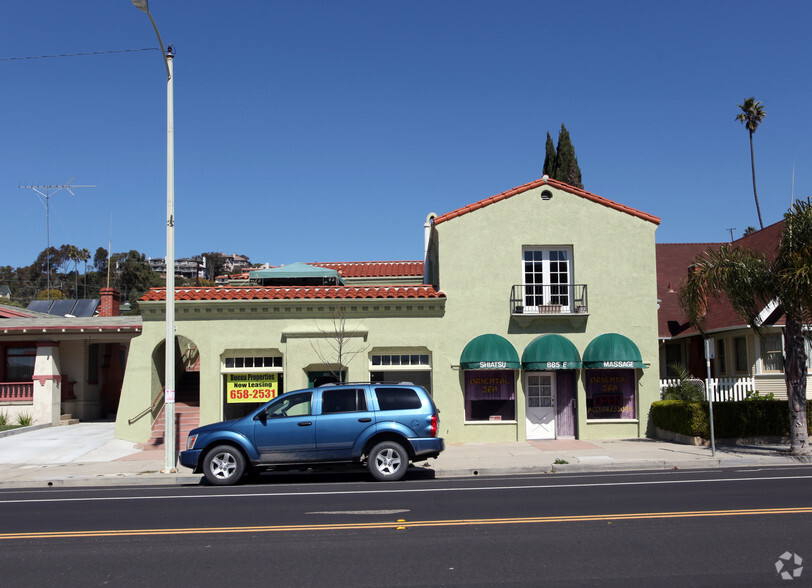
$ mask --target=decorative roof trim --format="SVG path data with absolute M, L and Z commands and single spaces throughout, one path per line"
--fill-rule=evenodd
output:
M 658 217 L 638 210 L 556 180 L 542 178 L 460 208 L 436 217 L 433 221 L 435 225 L 452 219 L 485 207 L 489 205 L 544 185 L 550 186 L 608 207 L 659 225 L 662 220 Z
M 365 300 L 386 299 L 445 299 L 445 292 L 435 290 L 431 285 L 407 285 L 405 286 L 327 286 L 253 287 L 193 287 L 179 288 L 175 290 L 175 298 L 177 302 L 192 301 L 242 301 L 287 300 L 295 301 L 312 300 L 352 300 L 361 299 Z M 153 288 L 140 298 L 139 302 L 161 302 L 166 300 L 166 288 Z

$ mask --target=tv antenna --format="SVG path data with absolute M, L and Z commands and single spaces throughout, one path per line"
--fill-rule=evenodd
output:
M 728 230 L 730 234 L 730 238 L 731 244 L 734 240 L 733 233 L 734 230 L 736 230 L 736 227 L 731 227 L 733 228 L 729 228 L 725 229 Z
M 21 189 L 31 189 L 39 195 L 41 203 L 44 197 L 44 205 L 46 209 L 46 249 L 47 299 L 50 303 L 50 293 L 51 289 L 50 280 L 50 260 L 51 256 L 50 249 L 50 221 L 49 208 L 50 198 L 60 191 L 65 190 L 75 197 L 76 195 L 71 189 L 78 188 L 95 188 L 95 185 L 72 185 L 75 178 L 71 178 L 67 183 L 60 185 L 37 185 L 17 186 Z

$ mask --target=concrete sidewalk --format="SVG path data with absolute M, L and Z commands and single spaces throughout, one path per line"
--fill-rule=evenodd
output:
M 437 459 L 421 463 L 417 467 L 432 469 L 437 477 L 562 472 L 583 472 L 737 467 L 760 465 L 781 466 L 812 463 L 812 456 L 798 457 L 788 455 L 786 445 L 745 445 L 717 447 L 716 456 L 712 456 L 709 447 L 698 447 L 647 439 L 625 440 L 560 440 L 505 443 L 482 443 L 448 444 L 444 453 Z M 33 488 L 55 486 L 167 485 L 199 484 L 202 476 L 180 466 L 176 474 L 161 474 L 165 457 L 162 450 L 141 451 L 135 448 L 135 444 L 114 439 L 114 424 L 105 422 L 15 431 L 0 437 L 0 488 Z

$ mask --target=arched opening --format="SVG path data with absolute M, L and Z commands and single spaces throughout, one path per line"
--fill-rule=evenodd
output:
M 193 341 L 182 335 L 177 335 L 174 342 L 175 352 L 175 419 L 176 447 L 183 448 L 189 431 L 199 425 L 200 399 L 200 357 L 198 348 Z M 161 341 L 154 349 L 152 355 L 152 398 L 160 396 L 165 384 L 165 342 Z M 164 409 L 164 402 L 158 402 L 152 412 L 153 422 L 151 438 L 148 445 L 162 445 L 165 433 L 165 426 L 162 416 Z

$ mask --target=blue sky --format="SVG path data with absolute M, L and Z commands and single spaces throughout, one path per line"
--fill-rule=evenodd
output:
M 422 258 L 422 226 L 428 212 L 443 213 L 541 177 L 546 131 L 556 140 L 562 121 L 570 131 L 587 190 L 661 217 L 657 242 L 720 242 L 758 223 L 753 199 L 747 131 L 734 118 L 744 97 L 756 96 L 768 113 L 755 135 L 757 185 L 765 225 L 778 221 L 790 205 L 794 165 L 796 198 L 812 194 L 812 120 L 804 117 L 811 103 L 812 4 L 805 2 L 701 2 L 377 1 L 274 1 L 151 0 L 150 7 L 165 43 L 175 44 L 176 253 L 179 258 L 211 250 L 247 254 L 254 263 L 414 259 Z M 5 3 L 0 30 L 2 137 L 0 144 L 0 197 L 3 203 L 0 265 L 28 266 L 46 245 L 45 210 L 33 192 L 17 186 L 73 182 L 98 186 L 51 198 L 51 244 L 71 243 L 94 251 L 112 236 L 112 251 L 138 250 L 153 258 L 165 256 L 166 76 L 159 52 L 150 51 L 48 59 L 11 60 L 7 58 L 158 47 L 149 19 L 127 0 L 15 0 Z

